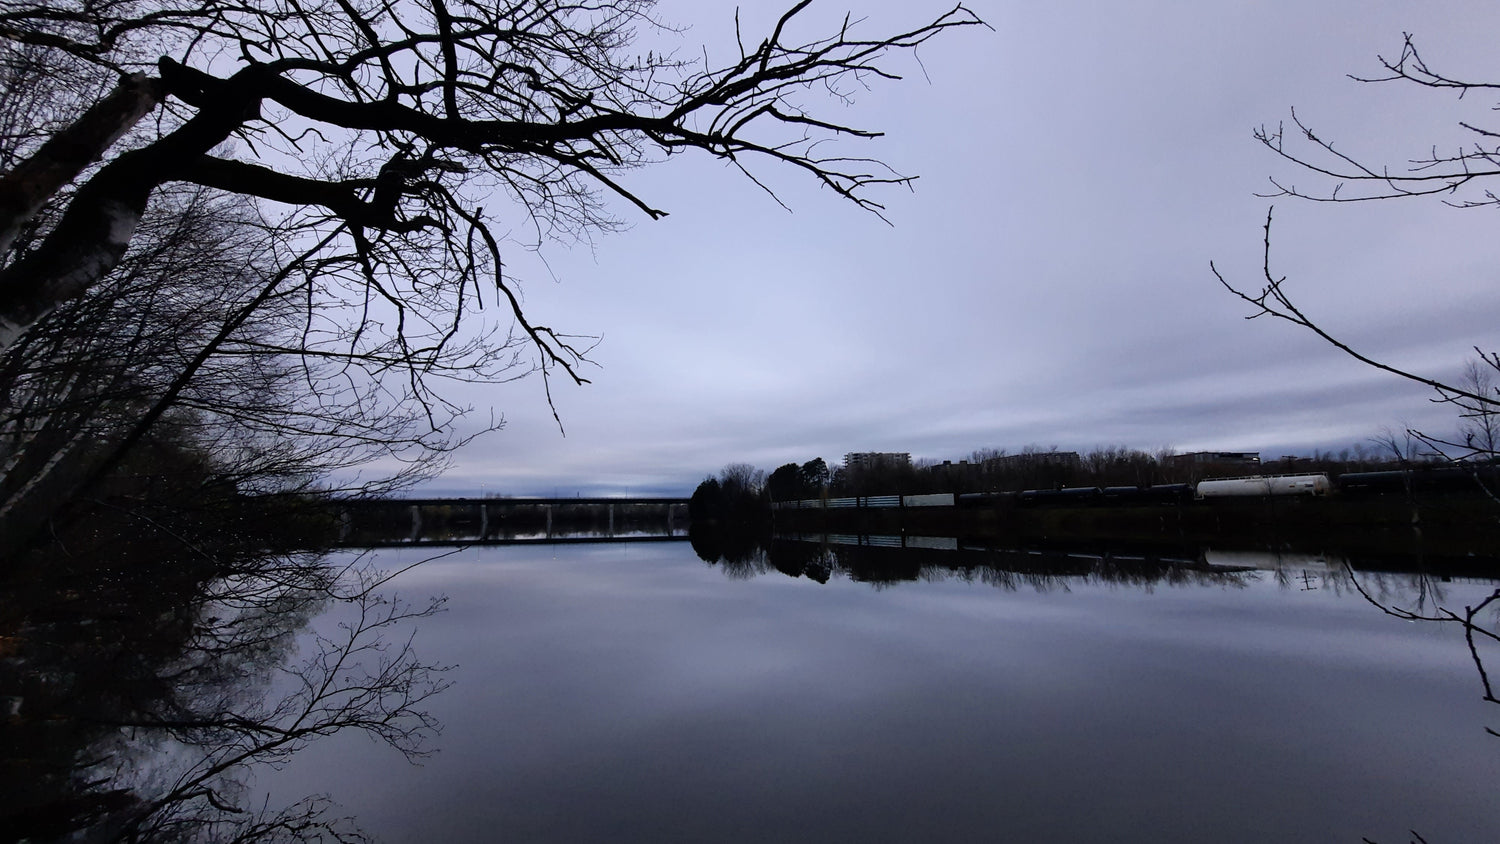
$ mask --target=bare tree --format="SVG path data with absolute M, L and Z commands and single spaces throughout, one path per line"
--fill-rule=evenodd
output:
M 1117 485 L 1150 486 L 1160 482 L 1164 479 L 1162 462 L 1153 454 L 1121 445 L 1096 447 L 1081 457 L 1082 469 L 1091 482 L 1099 486 Z
M 460 442 L 454 424 L 471 410 L 444 399 L 443 380 L 495 381 L 559 369 L 579 383 L 589 343 L 528 319 L 502 249 L 578 238 L 619 225 L 605 206 L 611 194 L 653 218 L 663 216 L 622 181 L 628 171 L 690 148 L 728 161 L 753 180 L 756 159 L 797 169 L 865 210 L 881 213 L 872 189 L 911 182 L 876 161 L 839 154 L 823 142 L 879 134 L 815 115 L 802 100 L 844 100 L 872 80 L 897 78 L 888 60 L 949 29 L 981 24 L 961 5 L 914 29 L 869 39 L 849 17 L 827 37 L 796 38 L 807 0 L 792 7 L 760 43 L 741 41 L 736 57 L 719 64 L 634 49 L 638 29 L 671 34 L 653 19 L 651 0 L 349 3 L 341 0 L 235 3 L 206 0 L 79 2 L 0 1 L 0 258 L 0 349 L 8 349 L 0 525 L 35 526 L 46 508 L 15 522 L 19 500 L 55 504 L 168 425 L 193 435 L 241 485 L 317 469 L 391 458 L 420 475 Z M 241 230 L 207 267 L 196 247 L 173 259 L 165 246 L 206 235 L 179 220 L 182 196 L 229 213 Z M 500 319 L 475 312 L 498 303 Z
M 465 438 L 454 433 L 454 422 L 469 411 L 444 400 L 438 388 L 446 378 L 500 380 L 525 374 L 513 336 L 474 336 L 414 355 L 369 332 L 357 345 L 346 342 L 341 304 L 317 296 L 297 259 L 281 264 L 277 246 L 286 233 L 263 220 L 245 199 L 190 186 L 166 188 L 122 263 L 87 296 L 63 304 L 0 357 L 0 530 L 7 540 L 3 556 L 22 552 L 24 541 L 77 493 L 102 481 L 133 456 L 135 471 L 189 471 L 207 482 L 247 493 L 295 492 L 327 487 L 329 473 L 341 469 L 345 476 L 376 461 L 397 465 L 354 484 L 359 491 L 379 492 L 430 473 Z M 174 470 L 159 460 L 143 465 L 139 455 L 152 450 L 200 456 Z
M 943 31 L 982 23 L 961 5 L 914 29 L 866 39 L 850 17 L 830 35 L 797 40 L 792 34 L 810 0 L 795 4 L 759 43 L 741 40 L 737 56 L 721 64 L 633 49 L 637 28 L 657 28 L 650 0 L 363 3 L 317 0 L 270 4 L 191 0 L 47 3 L 0 6 L 0 34 L 13 45 L 125 74 L 115 89 L 14 166 L 0 181 L 0 244 L 13 243 L 52 197 L 81 177 L 56 224 L 0 272 L 0 345 L 54 307 L 89 290 L 120 260 L 153 194 L 165 183 L 187 182 L 278 203 L 340 259 L 318 263 L 323 283 L 359 291 L 352 305 L 386 308 L 403 319 L 416 302 L 442 301 L 455 329 L 466 307 L 482 303 L 487 288 L 508 307 L 545 367 L 559 366 L 576 380 L 579 352 L 562 333 L 527 319 L 502 260 L 503 227 L 484 198 L 500 194 L 516 204 L 537 239 L 575 237 L 616 226 L 602 197 L 612 193 L 652 219 L 666 214 L 624 184 L 622 174 L 673 153 L 694 149 L 724 159 L 751 177 L 756 158 L 791 167 L 869 211 L 881 212 L 869 189 L 911 181 L 875 161 L 823 151 L 824 140 L 878 135 L 810 112 L 801 102 L 810 90 L 845 99 L 868 80 L 897 78 L 884 63 L 892 51 L 912 51 Z M 129 133 L 123 153 L 112 150 Z
M 1283 160 L 1333 182 L 1325 191 L 1309 191 L 1273 178 L 1273 195 L 1323 202 L 1355 202 L 1435 195 L 1453 197 L 1445 202 L 1460 208 L 1500 205 L 1500 198 L 1486 187 L 1478 198 L 1460 193 L 1474 181 L 1482 185 L 1500 174 L 1500 150 L 1490 147 L 1497 131 L 1464 120 L 1458 124 L 1472 140 L 1450 153 L 1431 152 L 1411 158 L 1403 170 L 1369 162 L 1335 148 L 1335 144 L 1319 135 L 1292 110 L 1290 130 L 1283 122 L 1275 127 L 1259 126 L 1254 137 Z M 1500 83 L 1460 80 L 1432 70 L 1420 54 L 1410 33 L 1405 33 L 1401 51 L 1395 59 L 1377 57 L 1383 72 L 1371 77 L 1351 76 L 1362 83 L 1406 82 L 1430 89 L 1455 91 L 1460 98 L 1468 94 L 1500 91 Z
M 1465 406 L 1460 403 L 1463 422 L 1460 432 L 1465 448 L 1478 455 L 1493 456 L 1500 453 L 1500 408 L 1486 404 Z M 1483 362 L 1471 359 L 1466 365 L 1461 383 L 1468 392 L 1493 398 L 1499 396 L 1495 383 L 1495 365 L 1488 359 Z
M 721 471 L 719 477 L 720 486 L 727 490 L 732 489 L 751 496 L 758 496 L 765 487 L 766 473 L 762 470 L 750 464 L 744 463 L 732 463 L 725 466 Z
M 1500 198 L 1488 186 L 1500 173 L 1500 149 L 1492 146 L 1497 130 L 1466 121 L 1458 122 L 1471 141 L 1449 153 L 1432 152 L 1414 157 L 1401 168 L 1367 161 L 1336 147 L 1334 143 L 1318 134 L 1293 110 L 1290 123 L 1256 129 L 1255 138 L 1279 158 L 1318 177 L 1322 190 L 1304 189 L 1284 180 L 1272 179 L 1273 190 L 1265 196 L 1334 203 L 1361 202 L 1441 196 L 1446 203 L 1462 209 L 1500 205 Z M 1468 420 L 1500 410 L 1500 396 L 1475 381 L 1471 374 L 1461 380 L 1445 380 L 1413 372 L 1366 355 L 1330 332 L 1298 306 L 1286 286 L 1287 278 L 1272 271 L 1271 248 L 1272 211 L 1268 211 L 1264 228 L 1261 279 L 1258 284 L 1234 284 L 1211 262 L 1211 271 L 1225 288 L 1254 308 L 1249 318 L 1268 316 L 1307 329 L 1346 354 L 1367 365 L 1435 389 L 1438 401 L 1454 404 Z M 1484 95 L 1500 90 L 1500 83 L 1460 80 L 1433 69 L 1421 56 L 1411 35 L 1406 33 L 1400 53 L 1395 59 L 1380 57 L 1381 74 L 1353 79 L 1366 83 L 1404 82 L 1430 89 Z M 1475 348 L 1482 366 L 1492 371 L 1500 367 L 1495 354 Z
M 1490 464 L 1500 458 L 1500 403 L 1494 376 L 1500 363 L 1494 355 L 1476 351 L 1480 357 L 1468 361 L 1458 382 L 1464 394 L 1444 394 L 1439 401 L 1452 405 L 1458 413 L 1459 425 L 1455 437 L 1439 436 L 1415 432 L 1430 452 L 1450 462 L 1471 465 Z M 1469 395 L 1487 396 L 1491 401 L 1472 400 Z
M 1500 198 L 1489 186 L 1500 174 L 1500 149 L 1494 146 L 1497 130 L 1469 122 L 1459 122 L 1470 142 L 1449 153 L 1432 152 L 1412 158 L 1403 169 L 1369 162 L 1335 147 L 1293 112 L 1290 126 L 1260 127 L 1254 137 L 1280 158 L 1318 177 L 1325 188 L 1315 192 L 1273 179 L 1273 196 L 1320 202 L 1364 202 L 1439 196 L 1458 209 L 1500 205 Z M 1404 466 L 1436 457 L 1462 461 L 1494 459 L 1494 414 L 1500 411 L 1500 396 L 1494 388 L 1493 373 L 1500 369 L 1500 355 L 1479 349 L 1460 380 L 1440 380 L 1369 357 L 1328 331 L 1299 307 L 1286 288 L 1286 277 L 1272 272 L 1271 247 L 1272 211 L 1267 212 L 1260 283 L 1252 286 L 1233 284 L 1211 263 L 1212 273 L 1225 288 L 1253 307 L 1249 318 L 1268 316 L 1307 329 L 1346 354 L 1367 365 L 1436 390 L 1436 401 L 1456 406 L 1462 423 L 1456 441 L 1408 429 L 1398 432 L 1387 431 L 1377 442 Z M 1487 702 L 1498 702 L 1482 654 L 1482 646 L 1500 641 L 1495 631 L 1494 605 L 1500 600 L 1500 590 L 1461 610 L 1440 605 L 1402 608 L 1369 593 L 1350 568 L 1348 573 L 1365 598 L 1386 613 L 1406 620 L 1456 624 L 1463 630 Z M 1354 78 L 1365 83 L 1405 82 L 1430 89 L 1486 95 L 1500 90 L 1500 83 L 1461 80 L 1433 69 L 1421 56 L 1410 33 L 1405 35 L 1399 55 L 1393 59 L 1380 57 L 1380 75 Z

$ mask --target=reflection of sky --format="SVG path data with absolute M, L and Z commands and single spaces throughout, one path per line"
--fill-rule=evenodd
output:
M 1353 83 L 1345 74 L 1373 72 L 1411 31 L 1435 66 L 1465 78 L 1500 79 L 1492 42 L 1500 6 L 1477 0 L 1439 4 L 1399 2 L 1112 3 L 976 1 L 970 5 L 996 29 L 953 33 L 920 51 L 921 65 L 895 58 L 903 83 L 872 85 L 848 112 L 809 95 L 820 114 L 887 131 L 879 141 L 824 150 L 879 157 L 920 178 L 914 190 L 884 193 L 892 228 L 786 171 L 759 169 L 793 209 L 790 214 L 724 164 L 690 155 L 622 176 L 623 183 L 672 215 L 654 223 L 617 204 L 632 229 L 574 249 L 551 248 L 545 265 L 515 247 L 506 266 L 526 282 L 526 304 L 538 323 L 602 337 L 587 388 L 552 386 L 568 435 L 560 437 L 536 380 L 460 396 L 506 414 L 508 428 L 465 449 L 440 486 L 511 494 L 686 493 L 707 473 L 736 460 L 765 467 L 864 450 L 908 451 L 921 458 L 958 459 L 979 448 L 1130 446 L 1293 453 L 1348 446 L 1405 422 L 1448 433 L 1453 416 L 1424 390 L 1365 368 L 1290 325 L 1244 320 L 1246 307 L 1217 286 L 1208 261 L 1248 285 L 1259 279 L 1268 176 L 1308 189 L 1326 187 L 1279 164 L 1250 134 L 1297 113 L 1346 152 L 1393 164 L 1466 142 L 1459 119 L 1494 127 L 1493 98 Z M 1500 245 L 1491 212 L 1450 210 L 1435 200 L 1345 207 L 1278 201 L 1275 263 L 1306 310 L 1362 351 L 1439 376 L 1455 377 L 1474 344 L 1493 349 Z M 689 58 L 732 54 L 736 5 L 748 40 L 757 41 L 781 5 L 671 0 L 657 7 L 664 20 L 694 26 L 680 39 Z M 946 9 L 949 4 L 865 0 L 813 4 L 799 33 L 820 32 L 851 7 L 873 32 L 899 28 Z
M 1413 827 L 1432 841 L 1490 841 L 1495 819 L 1491 793 L 1500 762 L 1482 728 L 1500 715 L 1479 701 L 1478 679 L 1455 632 L 1383 617 L 1356 595 L 1282 588 L 1262 573 L 1247 588 L 1080 585 L 1012 592 L 960 581 L 904 583 L 882 590 L 838 578 L 823 586 L 774 573 L 737 582 L 695 559 L 686 545 L 475 549 L 403 575 L 404 591 L 451 595 L 450 612 L 423 623 L 416 642 L 424 657 L 457 664 L 454 686 L 433 707 L 445 726 L 439 754 L 418 768 L 359 738 L 336 736 L 260 783 L 282 801 L 325 789 L 385 840 L 746 840 L 973 840 L 1248 841 L 1400 840 Z M 1449 584 L 1448 600 L 1460 604 L 1481 588 Z

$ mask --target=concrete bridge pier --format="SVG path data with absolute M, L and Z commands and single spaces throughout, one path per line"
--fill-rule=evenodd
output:
M 608 505 L 608 531 L 607 535 L 613 536 L 615 532 L 614 520 L 615 512 L 615 506 L 613 502 Z
M 422 520 L 419 505 L 411 505 L 409 508 L 411 516 L 411 542 L 420 539 L 422 526 Z
M 479 508 L 480 522 L 480 533 L 481 539 L 488 539 L 490 534 L 489 525 L 489 516 L 487 504 L 480 504 Z
M 546 536 L 551 539 L 553 532 L 553 512 L 551 504 L 546 504 L 544 508 L 546 516 Z

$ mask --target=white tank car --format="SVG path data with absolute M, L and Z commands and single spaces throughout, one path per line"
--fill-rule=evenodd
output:
M 1309 474 L 1215 479 L 1200 481 L 1196 488 L 1196 498 L 1207 498 L 1257 496 L 1324 495 L 1328 493 L 1330 486 L 1328 477 L 1323 474 Z

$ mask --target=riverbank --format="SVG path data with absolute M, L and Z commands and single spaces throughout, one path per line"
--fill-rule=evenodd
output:
M 1359 550 L 1493 555 L 1500 552 L 1500 504 L 1482 495 L 1434 495 L 1416 501 L 1397 495 L 1355 499 L 1336 497 L 1274 497 L 1236 498 L 1156 504 L 1027 507 L 1008 500 L 979 506 L 778 510 L 774 515 L 777 532 L 812 532 L 1010 537 L 1018 540 L 1089 539 L 1197 543 L 1219 541 L 1253 545 L 1333 546 Z

